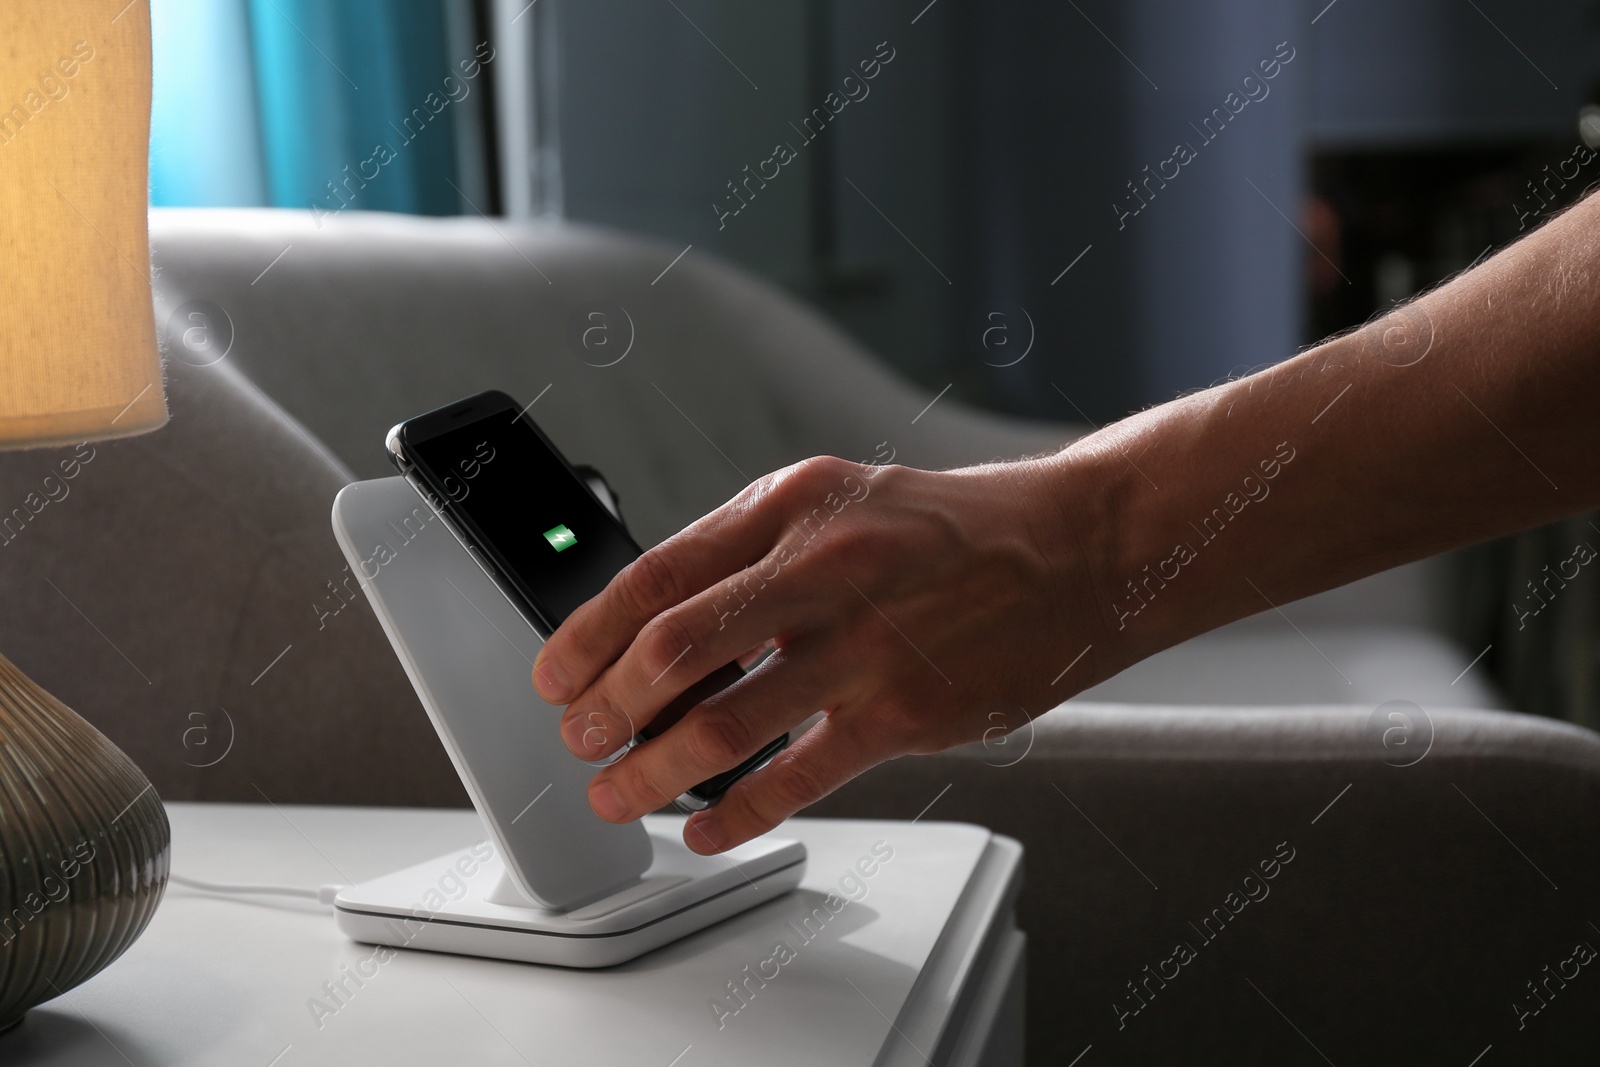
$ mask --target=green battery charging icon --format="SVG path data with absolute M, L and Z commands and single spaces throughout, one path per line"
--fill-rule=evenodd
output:
M 576 544 L 576 536 L 564 525 L 558 525 L 546 531 L 542 534 L 549 544 L 559 553 Z

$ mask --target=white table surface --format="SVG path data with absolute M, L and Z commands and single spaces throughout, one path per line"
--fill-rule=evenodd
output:
M 23 1026 L 0 1041 L 0 1061 L 9 1065 L 294 1067 L 299 1064 L 625 1064 L 631 1067 L 692 1067 L 703 1064 L 818 1064 L 923 1063 L 922 1050 L 933 1048 L 990 923 L 1008 906 L 1016 855 L 997 860 L 989 831 L 961 824 L 797 819 L 780 831 L 805 842 L 810 855 L 801 889 L 634 961 L 600 971 L 581 971 L 403 950 L 352 991 L 334 1014 L 315 1018 L 312 997 L 333 1005 L 322 987 L 375 952 L 338 932 L 330 909 L 310 901 L 219 898 L 172 885 L 144 937 L 104 973 L 31 1013 Z M 174 872 L 207 880 L 315 885 L 361 881 L 463 846 L 483 837 L 476 813 L 465 811 L 171 803 Z M 895 850 L 866 883 L 867 896 L 846 906 L 808 943 L 788 923 L 798 924 L 880 840 Z M 712 998 L 732 1004 L 727 984 L 770 957 L 781 939 L 796 955 L 719 1029 Z

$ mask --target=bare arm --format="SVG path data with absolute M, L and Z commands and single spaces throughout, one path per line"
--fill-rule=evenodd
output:
M 1271 369 L 1130 418 L 1070 449 L 1059 461 L 1067 467 L 1092 450 L 1112 469 L 1103 522 L 1114 541 L 1101 550 L 1114 561 L 1110 632 L 1121 637 L 1112 670 L 1223 623 L 1412 560 L 1569 515 L 1600 503 L 1600 474 L 1593 457 L 1600 440 L 1600 198 L 1592 198 L 1481 267 L 1357 332 L 1335 339 Z M 1195 556 L 1165 588 L 1145 588 L 1146 567 L 1171 575 L 1169 560 L 1183 543 Z
M 633 564 L 550 638 L 533 673 L 542 696 L 568 706 L 562 726 L 570 748 L 591 760 L 613 751 L 690 683 L 770 638 L 779 650 L 755 671 L 595 778 L 590 802 L 605 819 L 635 819 L 823 709 L 829 714 L 768 767 L 735 786 L 717 808 L 692 818 L 685 839 L 697 851 L 717 851 L 759 834 L 880 760 L 979 739 L 1000 720 L 1013 727 L 1145 657 L 1213 627 L 1407 561 L 1556 518 L 1600 503 L 1600 198 L 1592 198 L 1480 267 L 1379 322 L 1257 374 L 1138 414 L 1047 458 L 938 473 L 816 459 L 767 477 Z

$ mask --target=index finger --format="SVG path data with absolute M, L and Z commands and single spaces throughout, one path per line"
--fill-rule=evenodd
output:
M 651 619 L 763 557 L 775 543 L 783 520 L 778 509 L 769 505 L 777 476 L 771 475 L 757 480 L 729 502 L 640 556 L 612 578 L 603 591 L 575 610 L 542 647 L 533 666 L 533 682 L 541 697 L 552 704 L 565 704 L 589 687 L 610 664 L 617 660 Z

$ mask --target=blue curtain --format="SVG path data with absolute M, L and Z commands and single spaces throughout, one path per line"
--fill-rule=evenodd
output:
M 156 205 L 266 205 L 314 209 L 321 215 L 347 210 L 379 210 L 454 215 L 460 208 L 456 125 L 461 107 L 488 75 L 478 55 L 448 56 L 444 0 L 152 0 L 155 82 L 151 161 L 151 200 Z

